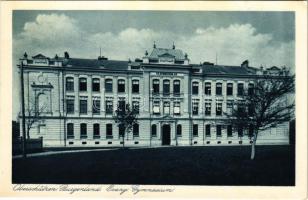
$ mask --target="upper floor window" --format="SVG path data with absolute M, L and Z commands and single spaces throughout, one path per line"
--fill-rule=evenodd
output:
M 222 135 L 222 126 L 221 125 L 217 125 L 216 128 L 216 133 L 217 137 L 221 137 Z
M 222 83 L 216 83 L 216 95 L 222 95 Z
M 178 80 L 174 80 L 173 83 L 173 93 L 176 94 L 180 94 L 180 81 Z
M 100 112 L 100 100 L 98 99 L 94 99 L 93 101 L 92 110 L 93 114 L 99 114 Z
M 182 136 L 182 126 L 183 125 L 179 124 L 177 126 L 176 132 L 177 136 Z
M 139 80 L 132 80 L 132 93 L 139 93 Z
M 85 78 L 79 78 L 79 91 L 87 91 L 87 79 Z
M 113 138 L 113 135 L 112 124 L 106 124 L 106 138 Z
M 163 94 L 166 95 L 170 94 L 170 81 L 168 80 L 164 80 L 163 83 Z
M 205 105 L 205 115 L 209 116 L 210 114 L 211 116 L 211 102 L 206 102 Z
M 156 137 L 157 135 L 157 128 L 156 124 L 153 124 L 151 127 L 151 131 L 152 137 Z
M 196 137 L 198 136 L 198 124 L 193 124 L 193 136 Z
M 74 99 L 67 99 L 66 101 L 66 105 L 67 113 L 69 114 L 73 114 L 74 112 Z
M 233 94 L 233 84 L 232 83 L 228 83 L 227 86 L 227 95 L 228 95 L 232 96 Z
M 164 114 L 168 114 L 166 115 L 170 114 L 170 102 L 164 102 L 163 106 L 164 104 Z
M 180 102 L 174 102 L 174 115 L 180 115 Z
M 238 83 L 237 91 L 237 95 L 240 96 L 244 95 L 244 84 L 242 83 Z
M 232 100 L 227 100 L 227 112 L 228 114 L 232 114 L 233 113 L 234 103 Z
M 254 84 L 250 83 L 249 82 L 248 89 L 248 95 L 253 95 L 254 93 Z
M 140 108 L 139 101 L 134 101 L 132 102 L 133 108 L 133 109 L 138 115 L 140 111 Z
M 253 116 L 254 114 L 255 108 L 253 104 L 252 103 L 248 105 L 248 114 L 249 116 Z
M 199 83 L 197 82 L 193 82 L 192 85 L 192 94 L 198 95 L 199 87 Z
M 105 91 L 108 92 L 113 92 L 113 84 L 112 79 L 106 79 L 105 82 Z
M 211 95 L 211 83 L 205 83 L 205 95 Z
M 87 124 L 85 123 L 81 123 L 80 126 L 80 138 L 87 138 Z
M 194 115 L 198 115 L 199 107 L 199 103 L 200 102 L 196 101 L 192 103 L 192 114 Z
M 66 91 L 74 91 L 74 78 L 72 77 L 67 77 L 66 80 Z
M 118 103 L 118 107 L 119 111 L 125 111 L 126 108 L 126 104 L 125 100 L 119 100 Z
M 92 91 L 97 92 L 101 91 L 100 90 L 100 82 L 99 78 L 93 78 L 92 81 Z
M 109 100 L 107 100 L 106 103 L 106 107 L 105 111 L 106 109 L 106 114 L 112 114 L 113 112 L 113 101 Z
M 158 94 L 159 92 L 159 80 L 158 79 L 154 79 L 153 81 L 152 90 L 153 88 L 153 93 Z
M 67 126 L 67 138 L 69 139 L 73 139 L 74 137 L 74 124 L 72 123 L 68 123 Z
M 154 101 L 153 104 L 153 114 L 160 114 L 160 102 L 158 101 Z
M 100 125 L 98 123 L 94 123 L 96 124 L 93 124 L 93 138 L 95 139 L 96 138 L 100 138 Z
M 136 122 L 133 126 L 133 136 L 135 137 L 139 137 L 139 124 L 137 123 Z
M 206 137 L 210 137 L 211 135 L 211 125 L 209 124 L 207 124 L 205 128 L 206 136 Z
M 80 100 L 80 114 L 87 114 L 87 100 Z
M 119 81 L 118 79 L 118 92 L 120 93 L 124 93 L 125 91 L 125 80 L 120 79 Z
M 217 104 L 216 102 L 216 115 L 222 115 L 222 103 L 218 102 Z

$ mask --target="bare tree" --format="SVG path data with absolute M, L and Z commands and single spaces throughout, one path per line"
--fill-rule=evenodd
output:
M 42 120 L 41 116 L 45 113 L 47 109 L 47 105 L 40 106 L 38 102 L 38 98 L 36 97 L 34 101 L 32 100 L 29 101 L 29 103 L 28 107 L 25 112 L 26 118 L 25 116 L 26 129 L 26 133 L 27 139 L 30 139 L 30 131 L 34 126 L 36 123 L 41 121 Z
M 137 123 L 137 117 L 138 113 L 136 109 L 133 108 L 131 109 L 129 104 L 125 104 L 125 101 L 124 104 L 118 104 L 117 109 L 115 112 L 114 116 L 113 116 L 115 121 L 118 125 L 119 129 L 122 129 L 123 132 L 122 135 L 120 135 L 122 138 L 122 144 L 124 148 L 125 135 L 128 135 L 131 131 L 133 127 L 134 124 Z
M 237 101 L 232 113 L 227 114 L 229 117 L 230 123 L 236 127 L 237 129 L 248 130 L 248 135 L 251 141 L 251 159 L 254 159 L 255 155 L 255 148 L 258 135 L 260 131 L 266 130 L 277 125 L 291 120 L 294 116 L 294 109 L 295 105 L 294 100 L 289 99 L 293 93 L 294 95 L 295 83 L 294 81 L 295 77 L 294 75 L 290 76 L 284 75 L 277 76 L 267 75 L 255 79 L 253 88 L 251 88 L 244 92 L 242 98 Z

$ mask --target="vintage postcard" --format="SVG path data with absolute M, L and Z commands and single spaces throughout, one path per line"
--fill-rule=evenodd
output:
M 280 198 L 307 199 L 307 3 L 302 1 L 292 2 L 140 2 L 133 1 L 101 2 L 1 2 L 1 80 L 0 196 L 73 196 L 110 198 L 114 197 L 141 198 L 151 197 L 158 198 Z

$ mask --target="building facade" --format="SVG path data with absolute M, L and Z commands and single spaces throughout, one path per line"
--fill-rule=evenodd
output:
M 122 129 L 118 127 L 113 118 L 114 112 L 120 102 L 128 103 L 134 108 L 139 110 L 138 121 L 133 127 L 133 131 L 125 136 L 125 146 L 197 145 L 246 145 L 250 144 L 247 131 L 238 129 L 227 123 L 228 119 L 225 113 L 232 111 L 235 101 L 239 100 L 244 92 L 253 89 L 253 78 L 267 73 L 274 74 L 286 73 L 287 69 L 274 67 L 267 69 L 250 67 L 247 60 L 239 66 L 231 66 L 217 65 L 207 62 L 196 64 L 190 64 L 188 56 L 174 46 L 171 49 L 159 48 L 154 44 L 151 54 L 146 51 L 142 59 L 123 61 L 111 60 L 101 56 L 96 59 L 71 58 L 66 51 L 63 57 L 50 58 L 41 54 L 28 58 L 26 53 L 20 61 L 24 69 L 24 80 L 26 117 L 39 116 L 30 130 L 30 138 L 43 137 L 44 146 L 58 147 L 91 146 L 122 146 Z M 289 144 L 289 126 L 287 122 L 259 134 L 257 144 Z M 35 115 L 30 114 L 35 111 Z

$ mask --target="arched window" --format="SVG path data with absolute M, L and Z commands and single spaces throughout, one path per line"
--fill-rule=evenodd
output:
M 227 95 L 231 95 L 229 96 L 233 95 L 233 84 L 232 83 L 228 83 L 227 86 Z
M 101 91 L 100 90 L 100 82 L 99 78 L 93 78 L 92 81 L 92 91 L 97 92 Z
M 242 83 L 238 83 L 237 91 L 237 95 L 240 96 L 244 95 L 244 84 Z
M 93 124 L 93 138 L 95 139 L 96 138 L 100 138 L 100 125 L 98 123 L 94 123 L 96 124 Z
M 106 124 L 106 138 L 108 139 L 113 138 L 112 124 Z
M 66 80 L 66 91 L 74 91 L 74 78 L 72 77 L 67 77 Z
M 211 83 L 207 82 L 206 84 L 205 82 L 205 95 L 211 95 Z
M 68 123 L 67 126 L 67 139 L 73 139 L 74 137 L 74 124 L 72 123 Z
M 216 95 L 222 95 L 222 83 L 216 83 Z
M 168 80 L 164 80 L 163 83 L 163 94 L 165 95 L 169 95 L 170 93 L 170 81 Z
M 153 82 L 152 86 L 153 92 L 154 94 L 158 94 L 159 92 L 159 80 L 158 79 L 154 79 Z
M 182 126 L 183 125 L 179 124 L 177 126 L 176 132 L 177 136 L 182 136 Z
M 87 124 L 85 123 L 81 123 L 80 126 L 80 137 L 81 139 L 86 138 L 87 138 Z
M 178 80 L 174 80 L 173 83 L 173 93 L 176 94 L 180 94 L 180 81 Z
M 151 131 L 152 137 L 156 137 L 157 135 L 157 128 L 156 124 L 153 124 L 151 127 Z
M 192 94 L 198 95 L 199 87 L 199 83 L 197 82 L 192 82 Z
M 139 124 L 135 123 L 133 126 L 133 136 L 135 137 L 139 137 Z
M 112 79 L 106 79 L 105 82 L 105 92 L 113 92 L 113 86 Z
M 118 81 L 118 92 L 120 93 L 124 93 L 125 91 L 125 80 L 121 79 L 119 80 Z
M 79 78 L 79 91 L 87 91 L 87 79 L 85 78 Z

